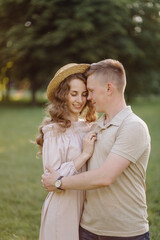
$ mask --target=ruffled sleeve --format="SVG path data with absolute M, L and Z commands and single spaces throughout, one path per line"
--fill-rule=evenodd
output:
M 69 161 L 71 162 L 62 163 L 60 167 L 57 171 L 61 176 L 65 176 L 77 174 L 78 173 L 75 167 L 74 161 Z
M 68 161 L 67 163 L 67 151 L 69 147 L 70 141 L 70 139 L 68 135 L 60 132 L 58 127 L 57 124 L 50 124 L 45 126 L 44 126 L 42 130 L 44 134 L 43 151 L 42 149 L 43 159 L 43 165 L 44 173 L 47 173 L 46 167 L 49 166 L 53 169 L 57 171 L 61 176 L 73 175 L 77 173 L 75 166 L 73 161 Z

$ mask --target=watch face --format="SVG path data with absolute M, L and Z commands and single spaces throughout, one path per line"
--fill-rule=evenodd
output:
M 59 188 L 61 185 L 61 181 L 60 180 L 56 180 L 55 184 L 56 188 Z

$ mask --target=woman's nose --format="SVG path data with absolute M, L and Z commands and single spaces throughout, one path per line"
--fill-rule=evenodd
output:
M 78 96 L 77 97 L 77 101 L 81 103 L 82 101 L 82 96 L 80 95 Z

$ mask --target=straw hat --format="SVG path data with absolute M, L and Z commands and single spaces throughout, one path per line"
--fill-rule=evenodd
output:
M 90 66 L 90 64 L 81 64 L 71 63 L 62 67 L 58 70 L 53 78 L 50 82 L 47 88 L 47 96 L 50 101 L 52 101 L 53 95 L 53 93 L 64 79 L 69 76 L 76 73 L 84 73 Z

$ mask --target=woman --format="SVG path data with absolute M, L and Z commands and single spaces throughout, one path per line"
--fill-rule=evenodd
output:
M 68 64 L 59 70 L 49 84 L 47 91 L 48 98 L 51 103 L 48 109 L 50 116 L 49 118 L 44 120 L 40 129 L 40 135 L 37 139 L 37 144 L 39 144 L 42 149 L 44 173 L 48 174 L 45 167 L 50 166 L 56 170 L 61 176 L 72 175 L 86 170 L 85 162 L 90 158 L 93 152 L 96 136 L 94 132 L 89 132 L 92 124 L 89 124 L 96 120 L 95 112 L 91 103 L 87 101 L 86 77 L 82 74 L 88 69 L 89 65 L 87 64 Z M 49 193 L 44 203 L 42 211 L 40 234 L 39 240 L 79 240 L 79 223 L 83 206 L 84 195 L 84 191 L 76 191 L 70 190 L 68 191 L 58 191 Z M 80 121 L 79 116 L 85 112 L 85 121 Z M 57 188 L 60 189 L 60 188 L 57 184 Z M 83 155 L 83 157 L 78 158 Z

